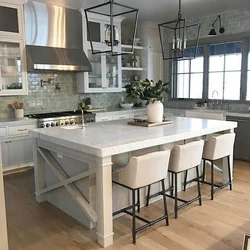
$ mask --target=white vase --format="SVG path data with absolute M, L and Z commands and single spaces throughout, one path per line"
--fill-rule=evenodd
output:
M 149 102 L 149 104 L 147 106 L 147 112 L 148 122 L 156 123 L 161 122 L 163 121 L 163 117 L 164 109 L 162 102 L 158 101 L 154 101 L 156 102 Z

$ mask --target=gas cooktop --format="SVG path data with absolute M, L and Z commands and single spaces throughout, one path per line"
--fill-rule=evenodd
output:
M 51 113 L 32 114 L 27 115 L 27 117 L 32 118 L 39 119 L 56 118 L 60 117 L 75 116 L 80 115 L 82 114 L 80 110 L 78 110 L 74 112 L 74 111 L 55 112 Z M 84 112 L 84 115 L 93 115 L 93 114 L 88 112 Z
M 96 114 L 94 113 L 84 112 L 84 114 L 82 117 L 82 112 L 79 110 L 75 111 L 71 111 L 57 112 L 51 113 L 31 114 L 26 117 L 31 118 L 38 119 L 38 128 L 46 128 L 60 126 L 68 126 L 78 124 L 82 124 L 82 123 L 84 119 L 84 123 L 90 123 L 95 122 L 95 118 Z

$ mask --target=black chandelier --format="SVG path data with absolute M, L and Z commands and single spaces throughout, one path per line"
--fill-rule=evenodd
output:
M 110 54 L 113 56 L 116 56 L 128 54 L 132 54 L 134 51 L 134 47 L 138 21 L 139 9 L 138 9 L 114 2 L 114 0 L 110 0 L 106 2 L 86 9 L 84 10 L 87 24 L 87 30 L 91 46 L 92 54 L 99 54 L 103 53 Z M 100 51 L 100 48 L 95 49 L 94 47 L 93 36 L 95 35 L 92 31 L 90 25 L 91 13 L 99 15 L 106 17 L 108 22 L 105 26 L 104 34 L 103 34 L 106 47 L 105 49 Z M 134 23 L 132 38 L 131 36 L 130 42 L 131 46 L 125 49 L 127 50 L 123 52 L 119 46 L 121 38 L 121 34 L 119 35 L 118 27 L 114 24 L 116 23 L 116 18 L 121 17 L 125 17 L 130 13 L 130 19 Z
M 225 28 L 223 26 L 222 28 L 221 17 L 219 14 L 218 16 L 214 22 L 212 24 L 212 28 L 208 35 L 211 36 L 216 36 L 217 34 L 215 30 L 215 23 L 219 20 L 220 25 L 219 32 L 221 34 L 223 34 L 225 32 Z
M 199 39 L 201 26 L 199 23 L 187 20 L 182 18 L 181 9 L 181 0 L 179 0 L 179 7 L 178 18 L 174 20 L 160 24 L 158 25 L 160 36 L 161 45 L 163 57 L 163 60 L 183 60 L 195 58 L 197 50 Z M 188 42 L 195 40 L 194 44 L 194 49 L 191 50 L 187 49 Z M 172 44 L 170 49 L 171 43 L 169 39 L 172 39 Z

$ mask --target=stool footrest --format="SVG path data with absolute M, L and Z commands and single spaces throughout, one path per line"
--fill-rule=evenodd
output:
M 202 197 L 198 196 L 190 200 L 187 200 L 189 201 L 179 198 L 177 198 L 177 200 L 184 203 L 185 204 L 182 204 L 178 206 L 177 207 L 178 210 L 183 208 L 191 204 L 196 201 L 197 201 Z M 175 199 L 175 197 L 167 194 L 164 194 L 169 198 Z
M 117 215 L 121 213 L 126 213 L 126 211 L 132 209 L 133 207 L 133 205 L 126 207 L 117 211 L 113 213 L 113 216 Z M 140 203 L 136 203 L 135 206 L 138 206 L 139 204 Z
M 158 192 L 147 197 L 148 200 L 152 198 L 156 197 L 160 195 L 163 195 L 163 192 L 161 191 L 159 192 Z M 169 188 L 165 190 L 165 193 L 173 190 L 173 187 L 169 187 Z
M 193 179 L 192 179 L 186 182 L 186 185 L 192 183 L 193 182 L 197 182 L 198 180 L 199 179 L 195 178 Z M 199 180 L 204 178 L 202 177 L 204 176 L 201 176 L 200 175 Z M 203 181 L 199 181 L 202 183 L 203 183 Z

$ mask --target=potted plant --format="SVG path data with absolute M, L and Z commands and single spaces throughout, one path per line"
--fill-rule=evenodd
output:
M 146 100 L 148 105 L 147 106 L 147 110 L 148 122 L 162 122 L 164 108 L 162 103 L 163 99 L 163 93 L 168 93 L 166 94 L 170 94 L 169 83 L 164 83 L 160 80 L 156 83 L 147 79 L 144 81 L 142 81 L 134 83 L 128 84 L 125 86 L 127 95 L 127 98 L 135 98 L 133 99 L 139 98 L 142 100 Z

